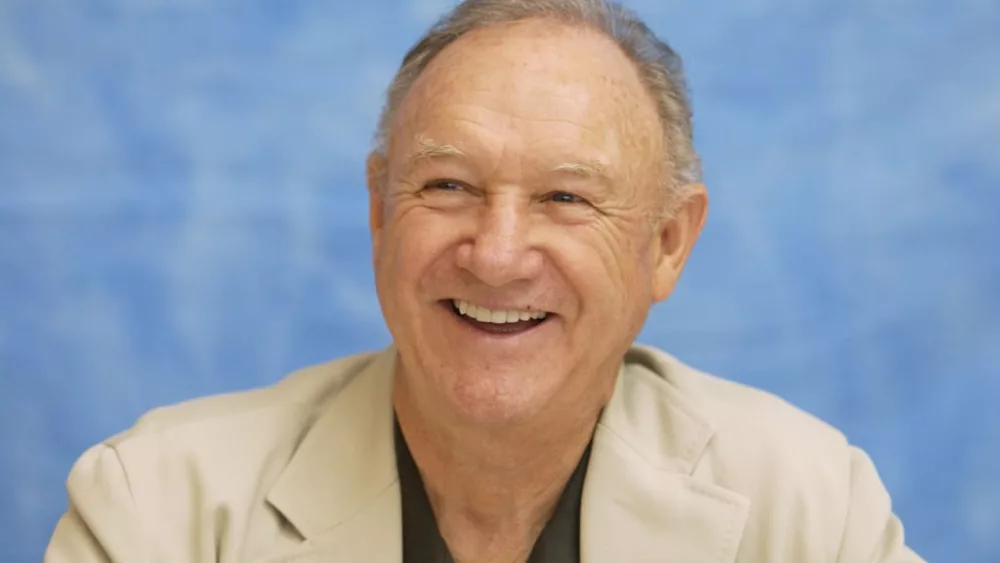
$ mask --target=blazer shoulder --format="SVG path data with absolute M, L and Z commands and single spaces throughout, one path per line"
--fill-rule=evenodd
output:
M 701 415 L 720 437 L 732 436 L 761 447 L 768 444 L 786 450 L 846 453 L 847 440 L 842 432 L 830 424 L 773 393 L 741 383 L 725 379 L 693 368 L 667 353 L 649 346 L 635 346 L 630 352 L 627 361 L 640 364 L 663 380 L 671 393 L 677 396 L 679 400 Z
M 673 402 L 698 415 L 712 430 L 712 436 L 696 465 L 696 473 L 714 476 L 715 481 L 745 494 L 756 502 L 770 502 L 782 498 L 815 498 L 828 507 L 841 505 L 837 497 L 845 498 L 850 485 L 851 465 L 857 450 L 839 429 L 772 393 L 706 373 L 690 367 L 668 354 L 653 348 L 643 347 L 633 351 L 633 361 L 641 362 L 649 371 L 657 374 L 665 391 L 674 397 Z
M 306 416 L 316 414 L 358 373 L 375 358 L 376 353 L 362 353 L 341 358 L 295 370 L 271 386 L 207 396 L 155 408 L 143 414 L 132 427 L 104 441 L 105 445 L 115 447 L 156 434 L 193 432 L 200 433 L 217 426 L 228 426 L 232 421 L 244 424 L 250 419 L 260 418 L 265 419 L 291 409 Z

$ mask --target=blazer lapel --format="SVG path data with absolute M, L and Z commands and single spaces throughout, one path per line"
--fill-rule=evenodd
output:
M 668 381 L 652 370 L 628 358 L 618 377 L 614 394 L 602 416 L 595 433 L 582 503 L 581 528 L 581 556 L 583 563 L 614 563 L 625 561 L 632 563 L 730 563 L 735 560 L 749 506 L 749 500 L 734 492 L 692 476 L 695 463 L 706 448 L 713 433 L 712 428 Z
M 268 495 L 268 500 L 306 540 L 298 548 L 269 560 L 293 563 L 309 563 L 315 561 L 363 561 L 373 563 L 399 563 L 401 559 L 401 509 L 393 439 L 392 380 L 395 364 L 395 348 L 390 348 L 374 357 L 370 364 L 355 375 L 319 417 Z

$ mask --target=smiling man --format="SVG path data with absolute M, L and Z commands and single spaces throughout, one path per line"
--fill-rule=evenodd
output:
M 678 57 L 627 10 L 597 0 L 470 0 L 458 6 L 413 47 L 392 84 L 368 167 L 371 233 L 378 296 L 394 343 L 390 348 L 302 370 L 268 389 L 195 401 L 149 413 L 132 429 L 85 452 L 69 476 L 70 508 L 58 524 L 46 556 L 47 562 L 551 562 L 841 562 L 912 563 L 921 559 L 904 545 L 902 529 L 870 459 L 828 426 L 771 395 L 703 374 L 656 349 L 633 344 L 652 305 L 669 297 L 706 219 L 707 199 L 692 142 L 690 114 Z

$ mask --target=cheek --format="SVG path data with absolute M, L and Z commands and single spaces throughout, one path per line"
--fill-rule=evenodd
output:
M 626 322 L 632 311 L 639 310 L 650 301 L 648 247 L 636 236 L 629 236 L 623 232 L 606 229 L 588 229 L 582 231 L 576 236 L 566 236 L 561 241 L 557 253 L 563 272 L 581 298 L 581 314 L 600 323 Z
M 614 306 L 610 301 L 616 301 L 621 294 L 623 277 L 616 247 L 608 237 L 589 229 L 581 229 L 576 232 L 562 232 L 554 241 L 549 254 L 557 263 L 567 281 L 574 289 L 581 301 L 581 314 L 591 310 L 599 310 L 607 306 Z
M 620 291 L 633 287 L 640 267 L 639 263 L 640 257 L 638 238 L 635 234 L 624 229 L 619 228 L 615 225 L 602 228 L 595 235 L 591 244 L 593 251 L 608 279 L 608 283 L 613 285 Z
M 639 229 L 630 229 L 619 233 L 614 239 L 615 252 L 611 259 L 614 270 L 618 273 L 620 286 L 627 291 L 629 297 L 639 298 L 649 291 L 649 286 L 651 270 L 650 251 L 652 241 L 648 233 Z
M 418 208 L 402 209 L 389 216 L 379 244 L 381 257 L 380 269 L 386 285 L 390 285 L 401 291 L 412 291 L 414 287 L 402 288 L 401 283 L 414 284 L 418 287 L 426 282 L 431 273 L 442 260 L 452 242 L 454 235 L 454 229 L 449 228 L 448 222 L 432 211 Z

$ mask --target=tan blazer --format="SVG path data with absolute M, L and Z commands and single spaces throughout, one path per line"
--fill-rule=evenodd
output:
M 356 356 L 296 372 L 271 388 L 207 398 L 150 412 L 128 431 L 86 451 L 68 477 L 69 509 L 58 523 L 45 556 L 45 563 L 208 563 L 399 563 L 401 559 L 400 499 L 394 458 L 391 389 L 395 352 L 392 348 L 380 353 Z M 870 459 L 835 430 L 769 394 L 694 371 L 662 352 L 635 346 L 626 357 L 613 396 L 596 430 L 582 502 L 581 551 L 584 563 L 819 563 L 908 563 L 922 560 L 903 544 L 903 532 Z

